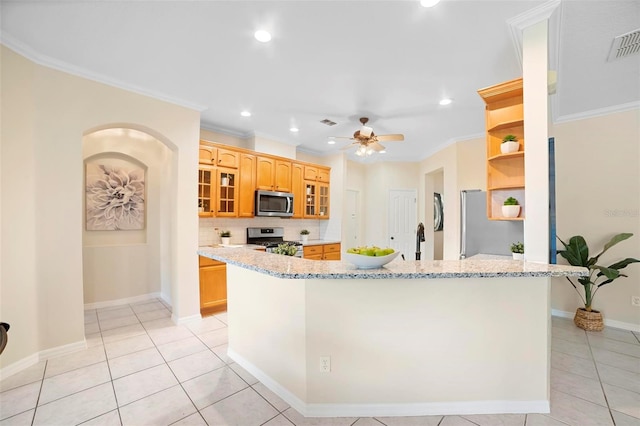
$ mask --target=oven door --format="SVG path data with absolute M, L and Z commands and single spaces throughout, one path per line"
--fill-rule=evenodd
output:
M 293 194 L 289 193 L 269 191 L 258 190 L 255 197 L 256 213 L 257 216 L 289 217 L 293 216 Z

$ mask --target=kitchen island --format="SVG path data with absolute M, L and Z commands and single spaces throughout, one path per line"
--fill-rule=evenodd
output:
M 198 254 L 227 263 L 228 284 L 229 356 L 305 416 L 394 416 L 442 414 L 549 412 L 550 276 L 585 274 L 581 268 L 506 260 L 404 261 L 397 259 L 380 269 L 360 270 L 344 261 L 313 261 L 242 249 L 205 249 Z

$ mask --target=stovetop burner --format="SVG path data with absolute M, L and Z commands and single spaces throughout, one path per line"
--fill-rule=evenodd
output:
M 287 243 L 298 246 L 302 244 L 297 241 L 285 241 L 283 237 L 284 235 L 284 228 L 280 227 L 275 227 L 273 228 L 247 228 L 247 238 L 246 240 L 248 244 L 254 244 L 263 246 L 269 248 L 277 247 L 278 244 Z

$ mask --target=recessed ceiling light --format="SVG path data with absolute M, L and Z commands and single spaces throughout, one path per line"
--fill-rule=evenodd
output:
M 448 98 L 444 98 L 439 101 L 439 104 L 445 106 L 443 105 L 448 105 L 452 103 L 452 99 Z
M 328 144 L 332 145 L 336 143 L 335 139 L 331 138 L 329 138 L 327 142 Z
M 385 154 L 386 152 L 386 150 L 382 150 L 377 152 L 380 154 Z
M 290 130 L 292 132 L 297 132 L 300 130 L 296 127 L 291 127 Z
M 243 111 L 239 114 L 244 117 L 249 117 L 251 116 L 251 112 L 247 111 Z
M 421 0 L 420 3 L 423 7 L 427 8 L 432 7 L 439 3 L 440 0 Z
M 263 30 L 259 30 L 254 33 L 254 37 L 259 41 L 265 43 L 270 41 L 271 39 L 271 34 L 267 31 Z

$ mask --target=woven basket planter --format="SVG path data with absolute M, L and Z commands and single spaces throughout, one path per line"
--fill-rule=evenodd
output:
M 602 331 L 604 328 L 603 318 L 602 314 L 598 311 L 593 310 L 589 312 L 582 308 L 578 308 L 574 317 L 574 322 L 576 325 L 578 327 L 588 331 Z

